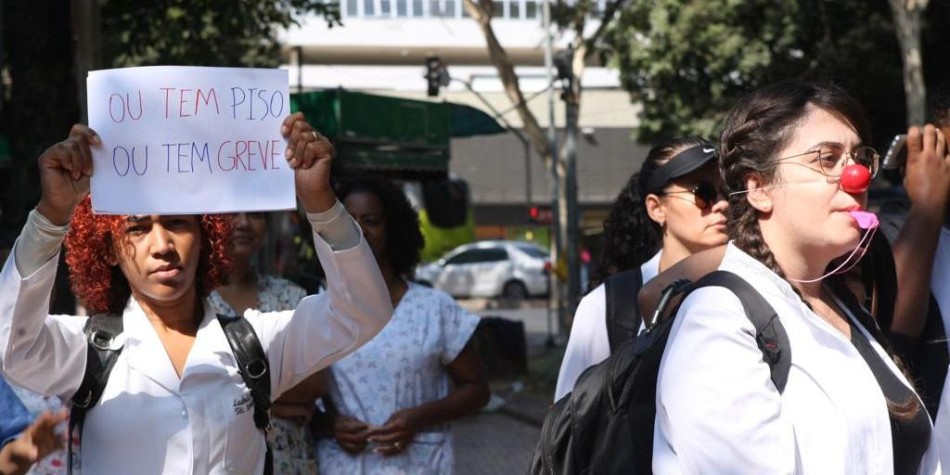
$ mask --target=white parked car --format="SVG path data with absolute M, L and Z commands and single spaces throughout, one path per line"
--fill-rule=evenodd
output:
M 517 301 L 525 298 L 546 296 L 549 291 L 549 255 L 547 250 L 529 242 L 494 240 L 471 243 L 460 246 L 449 252 L 438 261 L 418 267 L 415 281 L 444 291 L 456 297 L 500 297 Z

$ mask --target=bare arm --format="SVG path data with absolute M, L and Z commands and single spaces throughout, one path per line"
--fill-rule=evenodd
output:
M 302 426 L 307 425 L 312 419 L 316 409 L 315 404 L 316 400 L 327 394 L 329 381 L 329 369 L 325 368 L 305 379 L 279 397 L 272 408 L 272 414 L 276 417 L 293 421 Z
M 638 300 L 642 315 L 645 321 L 649 321 L 653 314 L 659 302 L 663 290 L 677 280 L 684 279 L 695 281 L 718 268 L 721 263 L 727 246 L 720 246 L 691 255 L 673 266 L 662 272 L 652 279 L 644 284 L 638 295 Z
M 907 143 L 908 153 L 905 186 L 912 203 L 908 218 L 893 245 L 893 250 L 899 286 L 893 321 L 889 330 L 909 337 L 918 337 L 923 329 L 928 309 L 931 274 L 941 226 L 947 213 L 947 201 L 950 194 L 950 160 L 942 133 L 930 124 L 921 129 L 913 127 L 909 130 Z

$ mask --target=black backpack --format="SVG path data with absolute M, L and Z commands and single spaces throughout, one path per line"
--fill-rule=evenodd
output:
M 791 353 L 787 335 L 775 311 L 750 284 L 735 274 L 718 270 L 693 283 L 684 280 L 668 286 L 652 319 L 643 333 L 624 343 L 605 360 L 582 373 L 573 390 L 553 405 L 545 419 L 529 470 L 531 474 L 651 474 L 658 371 L 676 312 L 665 312 L 665 308 L 672 297 L 686 294 L 701 287 L 718 286 L 731 290 L 740 300 L 747 316 L 756 329 L 756 338 L 764 360 L 770 365 L 772 381 L 780 393 L 785 389 L 791 362 Z
M 606 326 L 610 351 L 611 355 L 615 352 L 626 342 L 636 337 L 639 331 L 642 319 L 637 300 L 639 291 L 643 284 L 642 275 L 640 267 L 636 265 L 634 268 L 613 274 L 604 280 L 605 292 L 605 308 Z
M 68 473 L 72 473 L 72 439 L 74 428 L 81 434 L 86 413 L 93 408 L 101 397 L 111 372 L 122 348 L 111 349 L 112 342 L 123 330 L 122 315 L 100 314 L 89 317 L 84 328 L 84 332 L 87 338 L 87 362 L 82 383 L 72 398 L 68 434 Z M 218 314 L 217 318 L 224 332 L 237 363 L 242 380 L 251 392 L 254 405 L 254 421 L 257 428 L 265 432 L 270 426 L 269 410 L 271 406 L 270 396 L 271 392 L 268 360 L 259 339 L 250 323 L 242 316 L 230 316 Z M 269 445 L 266 452 L 265 475 L 272 474 L 272 455 Z

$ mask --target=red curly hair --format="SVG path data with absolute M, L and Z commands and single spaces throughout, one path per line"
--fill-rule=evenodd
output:
M 90 198 L 86 197 L 77 207 L 72 215 L 70 227 L 65 239 L 66 261 L 69 270 L 71 286 L 74 293 L 90 314 L 108 313 L 121 314 L 131 294 L 131 290 L 128 281 L 118 266 L 109 264 L 116 252 L 115 242 L 124 238 L 126 215 L 95 215 L 92 211 Z M 201 231 L 199 261 L 195 278 L 198 295 L 203 298 L 220 285 L 224 284 L 232 264 L 230 237 L 231 231 L 231 219 L 221 215 L 201 215 L 200 220 Z

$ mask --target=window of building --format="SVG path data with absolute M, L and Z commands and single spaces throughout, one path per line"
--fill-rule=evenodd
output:
M 528 0 L 525 5 L 525 19 L 535 19 L 541 17 L 541 12 L 538 3 L 534 1 Z
M 341 14 L 344 18 L 349 17 L 362 18 L 470 18 L 462 3 L 465 0 L 344 0 L 323 0 L 327 3 L 338 3 L 341 7 Z M 493 17 L 514 20 L 535 20 L 541 17 L 540 4 L 537 0 L 492 0 Z M 595 0 L 599 11 L 603 10 L 606 0 Z

